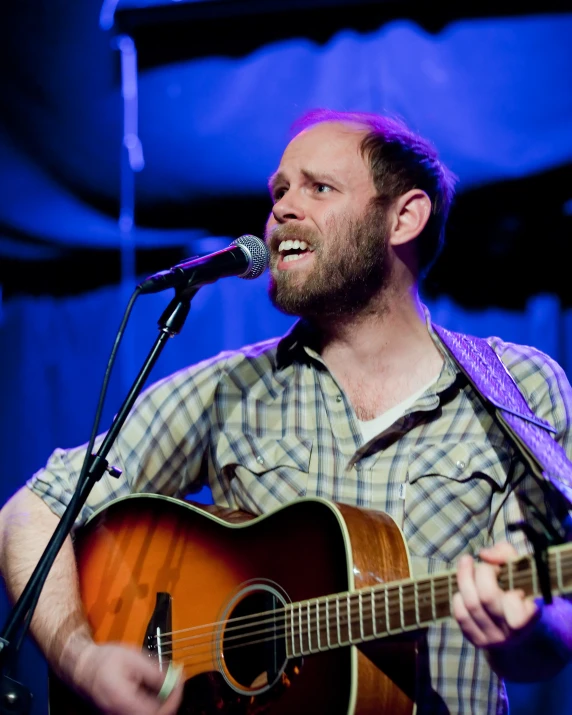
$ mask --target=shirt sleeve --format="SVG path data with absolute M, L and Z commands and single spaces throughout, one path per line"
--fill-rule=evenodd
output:
M 525 397 L 531 409 L 536 416 L 549 422 L 557 431 L 555 438 L 565 450 L 568 458 L 572 460 L 572 387 L 562 367 L 553 359 L 544 353 L 531 347 L 499 342 L 495 348 Z
M 115 478 L 107 473 L 95 484 L 75 525 L 82 525 L 93 512 L 117 497 L 138 492 L 157 493 L 180 498 L 189 493 L 200 478 L 204 454 L 208 447 L 217 385 L 224 370 L 224 360 L 224 355 L 180 371 L 148 388 L 141 396 L 132 410 L 107 458 L 109 464 L 122 470 L 121 476 Z M 43 500 L 55 514 L 61 517 L 75 490 L 85 455 L 87 444 L 71 449 L 56 449 L 43 469 L 39 470 L 27 483 L 28 487 Z M 98 449 L 104 437 L 99 435 L 94 451 Z

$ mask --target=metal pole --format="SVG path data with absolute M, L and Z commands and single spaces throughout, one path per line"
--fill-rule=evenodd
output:
M 133 234 L 135 218 L 135 174 L 144 168 L 143 150 L 138 134 L 138 103 L 137 54 L 134 40 L 126 34 L 117 37 L 117 46 L 120 53 L 121 65 L 121 82 L 123 105 L 123 137 L 121 151 L 120 178 L 120 199 L 119 216 L 121 276 L 120 297 L 122 303 L 126 304 L 135 287 L 136 279 L 135 256 L 135 244 Z M 135 362 L 135 349 L 132 334 L 126 333 L 122 350 L 122 357 L 120 361 L 120 371 L 123 389 L 132 382 Z

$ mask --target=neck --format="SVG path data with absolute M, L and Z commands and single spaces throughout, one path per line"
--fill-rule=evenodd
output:
M 319 327 L 321 334 L 321 354 L 323 360 L 352 405 L 358 419 L 365 421 L 373 419 L 402 402 L 438 376 L 442 366 L 443 358 L 428 332 L 422 307 L 415 287 L 400 292 L 385 290 L 383 295 L 358 316 L 338 321 L 323 321 Z
M 321 353 L 325 362 L 343 360 L 348 367 L 357 366 L 363 371 L 370 367 L 378 372 L 381 365 L 388 365 L 407 355 L 416 354 L 420 351 L 433 353 L 436 349 L 426 327 L 424 312 L 418 294 L 416 284 L 399 291 L 389 287 L 359 314 L 335 319 L 325 319 L 316 323 L 321 336 Z

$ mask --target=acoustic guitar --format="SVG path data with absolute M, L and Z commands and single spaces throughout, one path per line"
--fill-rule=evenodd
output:
M 260 518 L 215 507 L 204 509 L 184 501 L 153 495 L 134 495 L 116 500 L 95 515 L 77 535 L 76 546 L 82 601 L 96 641 L 135 644 L 166 670 L 171 662 L 183 669 L 185 696 L 179 713 L 237 715 L 345 714 L 410 715 L 415 710 L 416 638 L 422 628 L 451 615 L 451 598 L 456 589 L 455 571 L 411 579 L 407 551 L 400 529 L 387 514 L 311 498 L 298 500 Z M 505 589 L 520 588 L 532 596 L 540 592 L 534 560 L 526 556 L 501 568 L 500 583 Z M 83 715 L 95 711 L 53 677 L 50 683 L 50 712 L 55 715 Z M 550 548 L 549 562 L 554 593 L 562 592 L 570 578 L 572 545 Z

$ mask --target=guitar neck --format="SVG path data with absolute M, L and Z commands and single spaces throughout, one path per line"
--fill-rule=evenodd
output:
M 290 604 L 286 608 L 286 648 L 288 657 L 295 657 L 360 643 L 423 628 L 452 616 L 452 597 L 457 589 L 456 571 L 447 571 L 416 579 L 409 579 Z M 520 589 L 528 596 L 540 596 L 541 589 L 534 557 L 526 556 L 500 567 L 498 578 L 502 590 Z M 552 593 L 558 595 L 572 589 L 572 544 L 565 544 L 548 549 L 548 563 Z

